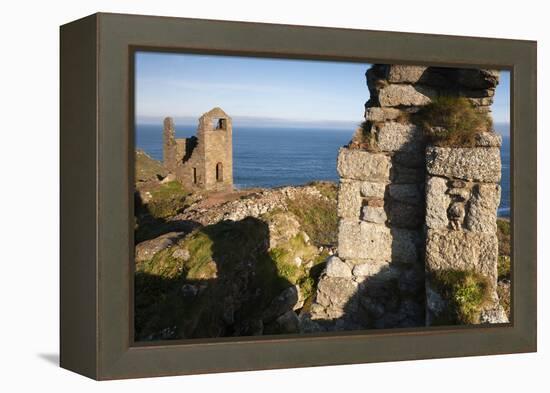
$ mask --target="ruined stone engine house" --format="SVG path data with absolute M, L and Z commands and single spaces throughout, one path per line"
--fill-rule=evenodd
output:
M 164 167 L 185 187 L 192 189 L 224 191 L 233 190 L 232 125 L 232 119 L 220 108 L 216 107 L 200 117 L 196 135 L 188 138 L 176 139 L 173 119 L 168 117 L 164 120 L 163 135 L 163 151 Z

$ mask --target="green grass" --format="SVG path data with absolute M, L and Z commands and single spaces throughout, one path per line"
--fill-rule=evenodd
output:
M 301 229 L 307 233 L 316 246 L 336 245 L 338 221 L 336 205 L 336 199 L 320 199 L 314 196 L 307 195 L 299 198 L 287 200 L 288 210 L 296 216 L 301 226 Z
M 178 181 L 173 181 L 164 184 L 160 184 L 160 186 L 151 192 L 152 198 L 150 202 L 146 206 L 149 213 L 156 218 L 166 218 L 175 215 L 179 213 L 189 205 L 186 203 L 186 199 L 189 194 Z
M 337 199 L 338 187 L 337 183 L 329 181 L 312 181 L 307 184 L 308 186 L 312 186 L 316 188 L 323 196 L 330 200 L 336 201 Z
M 175 247 L 170 247 L 155 254 L 151 260 L 140 263 L 136 265 L 136 272 L 158 276 L 170 279 L 179 277 L 183 269 L 183 265 L 181 261 L 171 256 Z
M 269 251 L 269 229 L 267 224 L 261 220 L 249 217 L 237 222 L 225 221 L 198 229 L 188 235 L 177 244 L 156 254 L 153 259 L 136 265 L 135 285 L 136 323 L 136 337 L 140 339 L 158 336 L 158 332 L 172 326 L 178 328 L 174 338 L 193 337 L 212 337 L 230 335 L 232 330 L 226 331 L 227 325 L 224 321 L 225 303 L 228 298 L 240 299 L 238 305 L 237 322 L 246 322 L 247 318 L 258 318 L 275 297 L 291 285 L 298 285 L 304 297 L 311 297 L 315 289 L 316 275 L 303 265 L 311 260 L 316 268 L 327 255 L 320 256 L 316 247 L 305 242 L 304 236 L 300 233 Z M 181 287 L 187 283 L 203 289 L 195 296 L 183 296 Z M 171 256 L 180 247 L 189 251 L 189 259 L 185 261 Z M 302 258 L 304 264 L 298 267 L 295 262 L 296 257 Z
M 476 143 L 476 136 L 481 132 L 492 130 L 492 121 L 489 115 L 477 111 L 468 99 L 460 97 L 443 96 L 435 99 L 429 104 L 425 106 L 411 118 L 414 123 L 421 126 L 429 140 L 433 145 L 446 147 L 474 147 Z
M 174 181 L 163 184 L 159 183 L 153 190 L 149 191 L 151 194 L 151 199 L 147 204 L 142 203 L 140 199 L 136 197 L 135 202 L 135 208 L 136 212 L 135 217 L 136 222 L 134 227 L 136 243 L 159 236 L 164 233 L 174 230 L 166 219 L 181 212 L 193 203 L 193 195 L 183 188 L 179 182 Z
M 438 317 L 434 324 L 471 324 L 479 322 L 479 315 L 482 308 L 489 299 L 489 284 L 487 278 L 473 271 L 451 270 L 443 270 L 441 271 L 432 272 L 432 281 L 440 294 L 447 303 L 447 310 Z

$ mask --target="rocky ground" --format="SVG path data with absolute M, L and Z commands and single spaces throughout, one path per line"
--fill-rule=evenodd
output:
M 137 340 L 146 340 L 293 333 L 300 331 L 300 316 L 306 313 L 326 259 L 335 252 L 337 224 L 336 209 L 336 185 L 332 183 L 314 183 L 304 186 L 273 189 L 255 189 L 221 193 L 191 193 L 167 175 L 160 164 L 139 150 L 136 154 L 136 222 L 135 331 Z
M 135 340 L 175 339 L 307 332 L 316 331 L 319 327 L 309 320 L 320 277 L 342 273 L 330 271 L 339 265 L 335 256 L 338 218 L 336 204 L 337 187 L 334 183 L 320 182 L 302 186 L 271 189 L 251 189 L 228 192 L 189 192 L 166 173 L 162 165 L 139 150 L 136 154 L 135 231 Z M 510 311 L 510 225 L 508 220 L 498 220 L 499 251 L 499 271 L 498 292 L 501 304 L 509 315 Z

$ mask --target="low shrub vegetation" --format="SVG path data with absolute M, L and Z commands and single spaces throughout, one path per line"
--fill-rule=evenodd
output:
M 475 147 L 476 137 L 480 132 L 490 131 L 492 128 L 492 120 L 487 114 L 478 112 L 467 98 L 444 96 L 435 99 L 429 104 L 425 106 L 411 118 L 413 122 L 423 129 L 430 143 L 437 146 L 448 147 Z
M 302 230 L 306 232 L 310 237 L 313 243 L 318 246 L 332 246 L 336 244 L 338 221 L 336 205 L 336 198 L 319 199 L 318 197 L 307 195 L 298 199 L 288 199 L 287 204 L 288 210 L 296 216 L 301 226 Z
M 147 205 L 147 209 L 152 216 L 156 218 L 164 218 L 172 216 L 182 211 L 186 206 L 186 199 L 189 194 L 178 181 L 173 181 L 161 185 L 157 188 L 151 191 L 152 199 Z
M 376 139 L 376 137 L 373 131 L 373 124 L 369 121 L 362 121 L 359 125 L 352 139 L 352 143 L 359 147 L 359 148 L 374 152 L 379 151 L 378 145 Z
M 479 322 L 479 314 L 482 308 L 489 299 L 489 284 L 487 278 L 473 271 L 451 270 L 436 271 L 432 273 L 432 279 L 443 298 L 448 304 L 445 314 L 441 316 L 434 324 L 471 324 Z

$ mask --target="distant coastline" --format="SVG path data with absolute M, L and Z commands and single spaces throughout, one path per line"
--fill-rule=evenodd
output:
M 259 126 L 246 126 L 234 124 L 234 183 L 237 188 L 242 189 L 258 187 L 271 188 L 287 185 L 302 185 L 314 180 L 339 181 L 336 169 L 336 158 L 339 147 L 348 143 L 356 127 L 343 126 L 335 128 L 299 127 L 270 127 L 263 124 Z M 494 123 L 495 130 L 503 136 L 501 155 L 502 161 L 501 202 L 498 212 L 500 217 L 510 217 L 510 148 L 509 125 L 505 123 Z M 136 129 L 136 147 L 142 149 L 153 158 L 162 161 L 162 123 L 156 124 L 137 124 Z M 196 124 L 176 123 L 176 137 L 187 137 L 195 134 Z

